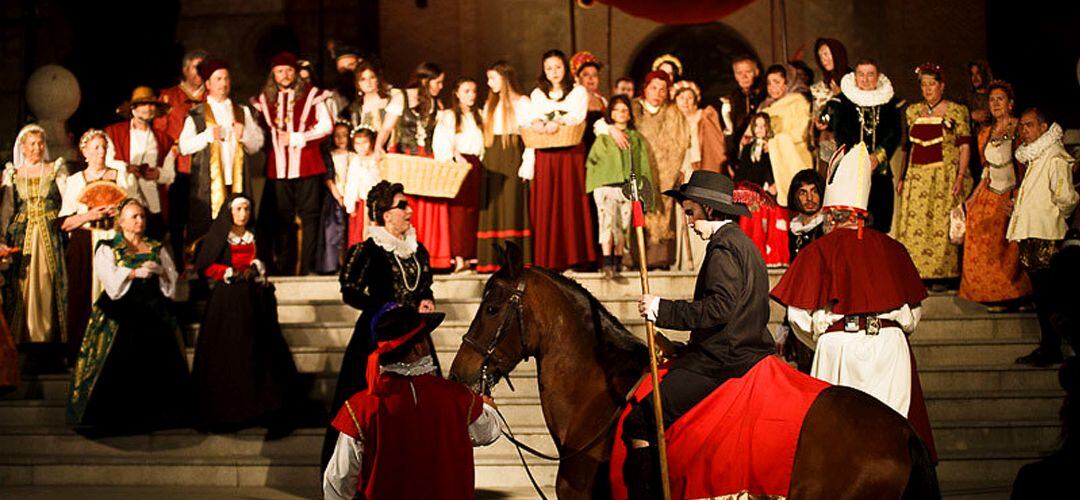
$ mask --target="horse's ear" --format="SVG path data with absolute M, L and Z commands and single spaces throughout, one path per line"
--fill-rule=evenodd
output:
M 519 277 L 524 269 L 523 254 L 521 247 L 513 241 L 507 240 L 503 256 L 506 262 L 502 262 L 502 268 L 506 270 L 512 279 Z
M 503 246 L 496 241 L 491 243 L 496 255 L 495 262 L 500 268 L 506 267 L 506 255 Z

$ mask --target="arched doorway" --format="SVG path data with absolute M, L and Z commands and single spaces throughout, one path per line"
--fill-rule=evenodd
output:
M 683 79 L 689 79 L 698 84 L 703 94 L 702 103 L 717 106 L 720 97 L 732 91 L 736 86 L 731 69 L 731 61 L 735 56 L 746 55 L 760 61 L 756 53 L 746 40 L 734 29 L 722 23 L 716 22 L 707 24 L 684 26 L 666 26 L 658 29 L 640 44 L 631 60 L 630 74 L 639 82 L 651 68 L 652 61 L 661 54 L 672 53 L 683 62 Z

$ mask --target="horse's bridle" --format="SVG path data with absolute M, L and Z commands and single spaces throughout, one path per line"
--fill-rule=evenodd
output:
M 525 337 L 523 299 L 526 287 L 526 281 L 523 276 L 514 288 L 509 299 L 509 309 L 504 315 L 491 341 L 487 346 L 482 346 L 473 336 L 465 335 L 462 340 L 464 345 L 468 346 L 483 357 L 480 370 L 481 376 L 481 393 L 489 396 L 492 389 L 500 378 L 504 378 L 512 391 L 514 390 L 508 374 L 517 364 L 529 358 L 529 350 Z M 519 359 L 507 364 L 498 356 L 497 351 L 499 345 L 508 331 L 507 327 L 513 314 L 517 319 L 519 336 L 521 343 L 519 355 Z

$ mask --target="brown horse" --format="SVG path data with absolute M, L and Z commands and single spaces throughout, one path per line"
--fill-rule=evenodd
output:
M 649 363 L 645 344 L 631 334 L 584 287 L 561 275 L 539 268 L 523 269 L 520 249 L 511 244 L 500 254 L 501 270 L 487 281 L 480 307 L 451 366 L 450 377 L 486 393 L 524 359 L 536 358 L 540 398 L 546 423 L 561 458 L 555 485 L 559 498 L 609 498 L 608 464 L 615 435 L 613 419 Z M 798 499 L 919 499 L 940 498 L 935 471 L 924 445 L 906 419 L 871 396 L 854 389 L 836 386 L 823 390 L 806 413 L 797 446 L 788 498 Z

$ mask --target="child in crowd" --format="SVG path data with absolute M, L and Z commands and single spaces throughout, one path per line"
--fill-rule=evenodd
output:
M 327 167 L 325 178 L 325 184 L 330 195 L 324 199 L 321 218 L 321 236 L 316 261 L 316 271 L 321 274 L 333 274 L 339 271 L 344 248 L 346 225 L 346 219 L 342 194 L 351 158 L 354 154 L 350 150 L 350 131 L 348 123 L 338 122 L 334 127 L 331 139 L 324 150 L 324 162 Z
M 605 278 L 612 278 L 620 271 L 631 215 L 631 204 L 624 194 L 623 188 L 630 179 L 632 171 L 639 181 L 641 198 L 647 208 L 653 206 L 656 181 L 650 163 L 645 140 L 634 128 L 630 99 L 622 94 L 612 97 L 604 118 L 607 124 L 623 131 L 631 146 L 627 149 L 620 149 L 609 135 L 599 135 L 591 149 L 586 164 L 586 191 L 592 193 L 598 212 L 599 239 L 603 255 L 602 271 Z
M 768 114 L 760 112 L 752 115 L 748 132 L 744 137 L 740 146 L 739 161 L 735 168 L 733 179 L 738 187 L 761 194 L 754 202 L 747 204 L 753 216 L 740 219 L 740 225 L 762 253 L 766 263 L 769 267 L 784 266 L 790 262 L 790 254 L 788 240 L 788 224 L 786 210 L 776 202 L 777 187 L 769 152 L 769 142 L 773 136 L 771 120 Z
M 368 223 L 366 212 L 366 201 L 369 192 L 381 179 L 378 163 L 378 156 L 375 152 L 376 133 L 373 129 L 361 127 L 356 129 L 352 133 L 352 153 L 342 195 L 342 202 L 345 211 L 348 215 L 348 228 L 347 247 L 351 247 L 364 241 L 365 235 L 364 229 Z

